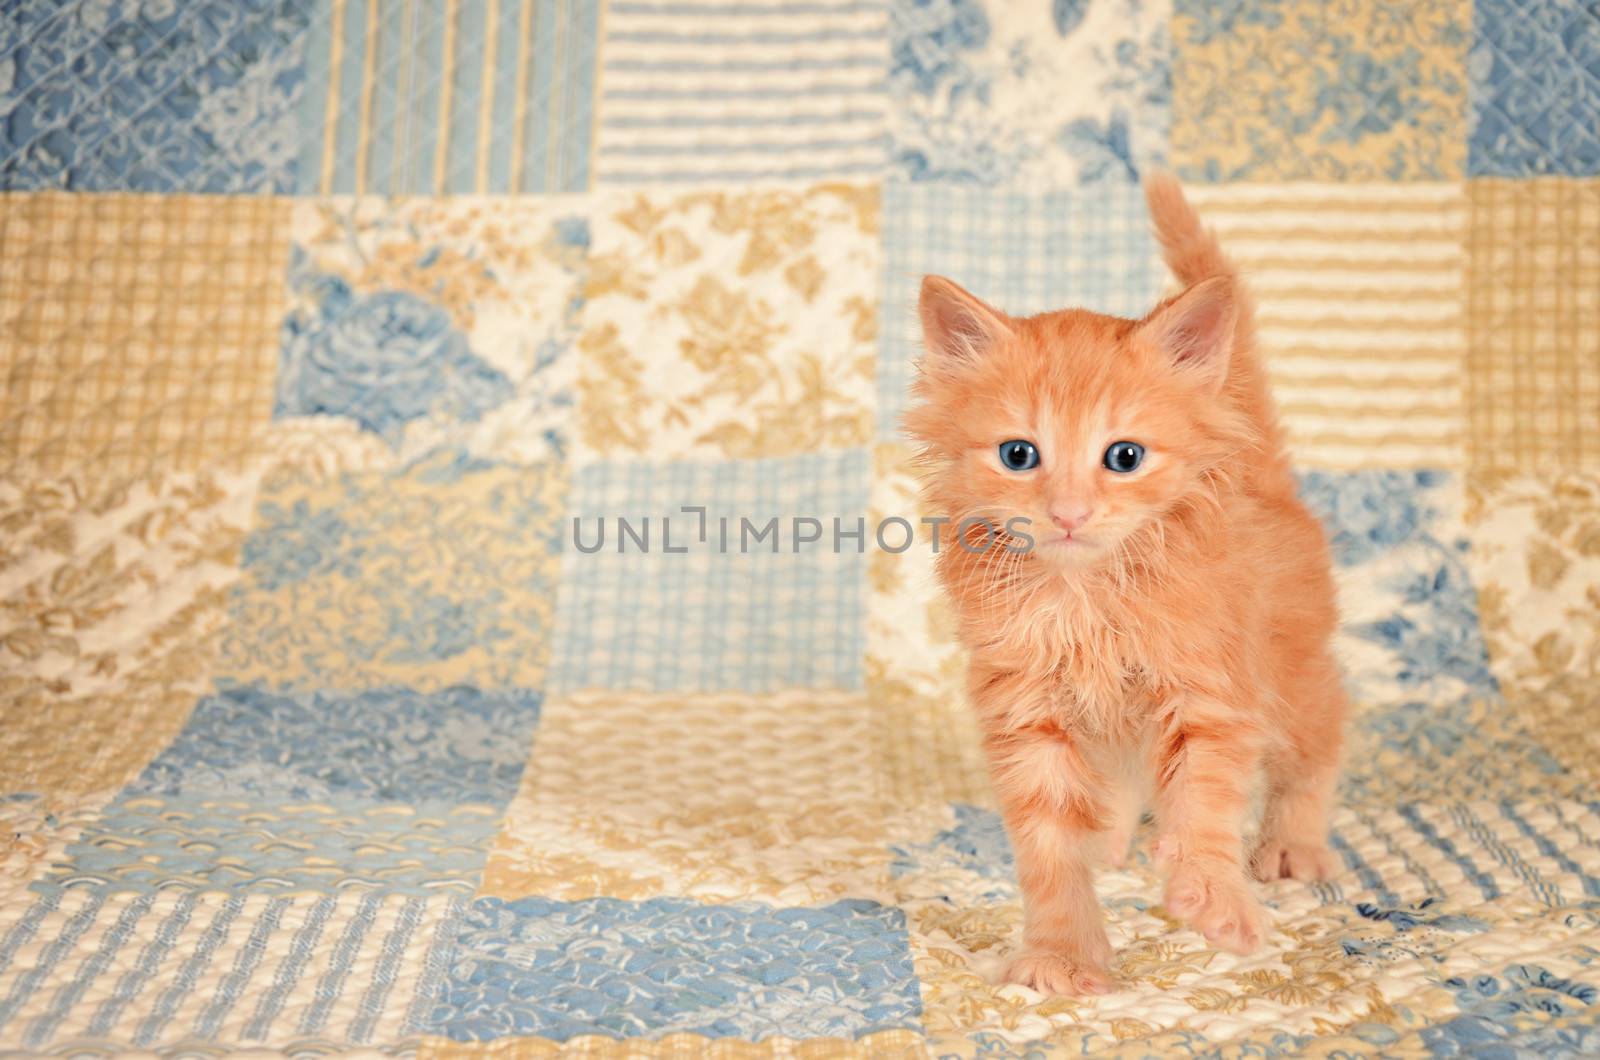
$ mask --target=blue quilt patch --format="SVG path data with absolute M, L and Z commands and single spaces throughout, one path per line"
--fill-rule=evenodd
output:
M 224 688 L 200 702 L 177 739 L 127 790 L 128 795 L 244 794 L 308 801 L 353 797 L 409 803 L 428 800 L 465 804 L 504 805 L 515 794 L 539 718 L 541 695 L 532 691 L 486 692 L 459 685 L 428 694 L 397 687 L 350 693 L 325 691 L 277 693 L 255 686 Z
M 1334 557 L 1345 622 L 1344 641 L 1356 650 L 1346 661 L 1352 694 L 1361 702 L 1395 704 L 1425 696 L 1452 701 L 1472 694 L 1498 696 L 1478 618 L 1476 591 L 1465 563 L 1468 544 L 1459 511 L 1458 479 L 1441 471 L 1371 471 L 1349 472 L 1308 471 L 1301 476 L 1302 496 L 1326 526 Z
M 1471 81 L 1469 174 L 1480 176 L 1600 175 L 1600 17 L 1591 4 L 1573 0 L 1476 0 L 1474 11 L 1475 40 L 1467 62 Z
M 883 193 L 885 261 L 878 371 L 878 431 L 881 438 L 895 437 L 922 340 L 917 315 L 918 286 L 924 274 L 943 274 L 1009 313 L 1023 315 L 1074 306 L 1122 316 L 1142 316 L 1159 298 L 1164 275 L 1141 191 L 1133 185 L 1112 184 L 1041 194 L 953 185 L 889 183 Z
M 689 462 L 662 464 L 606 462 L 575 469 L 565 541 L 550 686 L 552 692 L 589 688 L 646 691 L 773 691 L 783 688 L 860 688 L 864 680 L 865 570 L 873 529 L 868 525 L 863 538 L 834 537 L 836 519 L 845 534 L 866 519 L 870 478 L 870 455 L 855 449 L 793 457 L 709 464 Z
M 128 190 L 149 192 L 280 193 L 293 190 L 299 136 L 297 110 L 304 87 L 304 45 L 310 19 L 310 0 L 274 0 L 245 4 L 223 0 L 70 0 L 19 0 L 7 6 L 0 64 L 0 189 Z
M 67 850 L 68 859 L 42 887 L 99 883 L 111 890 L 155 890 L 174 885 L 259 891 L 334 890 L 350 886 L 414 894 L 474 889 L 506 804 L 515 796 L 539 719 L 541 696 L 531 691 L 487 692 L 459 685 L 428 693 L 393 687 L 356 692 L 278 692 L 248 685 L 223 688 L 201 701 L 178 737 Z
M 470 893 L 477 887 L 489 848 L 500 825 L 499 808 L 432 800 L 411 804 L 344 794 L 312 801 L 239 793 L 187 793 L 174 796 L 124 795 L 104 811 L 66 851 L 66 860 L 32 888 L 46 894 L 64 887 L 93 886 L 106 892 L 151 892 L 198 889 L 261 893 L 370 891 L 401 894 Z
M 536 1035 L 563 1041 L 585 1033 L 627 1037 L 683 1032 L 758 1040 L 777 1035 L 793 1037 L 854 1036 L 876 1030 L 916 1026 L 922 1009 L 902 912 L 867 900 L 848 900 L 817 908 L 773 908 L 748 902 L 712 906 L 673 897 L 633 902 L 605 898 L 570 903 L 531 897 L 512 901 L 482 897 L 465 911 L 439 992 L 423 1029 L 464 1042 Z

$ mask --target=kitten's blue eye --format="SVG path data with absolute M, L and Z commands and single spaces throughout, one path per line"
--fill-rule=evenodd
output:
M 1144 447 L 1137 443 L 1126 441 L 1118 441 L 1109 446 L 1104 455 L 1104 466 L 1110 470 L 1120 473 L 1130 473 L 1139 467 L 1145 455 Z
M 999 445 L 999 457 L 1003 466 L 1013 471 L 1024 471 L 1037 467 L 1039 460 L 1039 453 L 1033 443 L 1025 440 L 1010 440 Z

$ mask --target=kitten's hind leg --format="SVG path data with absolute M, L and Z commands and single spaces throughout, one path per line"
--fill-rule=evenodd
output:
M 1337 862 L 1328 846 L 1329 820 L 1337 771 L 1327 767 L 1307 773 L 1287 766 L 1268 770 L 1269 793 L 1260 836 L 1251 859 L 1252 874 L 1258 879 L 1268 881 L 1284 878 L 1312 881 L 1328 880 L 1337 871 Z
M 1259 840 L 1251 858 L 1252 873 L 1260 880 L 1285 878 L 1319 881 L 1332 877 L 1339 866 L 1328 845 L 1331 812 L 1337 784 L 1346 699 L 1331 659 L 1324 659 L 1289 690 L 1301 710 L 1289 717 L 1290 744 L 1266 761 L 1267 799 Z

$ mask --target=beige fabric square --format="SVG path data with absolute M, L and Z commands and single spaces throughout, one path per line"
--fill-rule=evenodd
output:
M 1470 207 L 1467 300 L 1469 344 L 1466 398 L 1470 431 L 1468 453 L 1472 467 L 1528 470 L 1566 468 L 1600 469 L 1600 180 L 1485 180 L 1468 184 Z
M 578 339 L 579 424 L 573 456 L 578 462 L 635 455 L 656 459 L 769 457 L 864 444 L 872 433 L 881 252 L 879 192 L 875 187 L 829 184 L 800 189 L 655 193 L 601 201 L 594 222 L 582 336 Z
M 1480 617 L 1494 675 L 1532 735 L 1556 760 L 1593 784 L 1600 784 L 1600 735 L 1594 723 L 1600 716 L 1600 475 L 1577 473 L 1536 476 L 1489 472 L 1471 477 L 1468 484 L 1468 521 L 1472 528 L 1471 564 L 1478 591 Z
M 256 479 L 248 473 L 172 473 L 108 482 L 76 475 L 25 483 L 0 480 L 0 763 L 10 792 L 35 794 L 56 812 L 110 797 L 175 735 L 210 678 L 226 616 L 225 595 L 238 577 L 238 557 L 255 499 Z
M 191 469 L 251 450 L 269 418 L 284 296 L 287 244 L 286 201 L 271 198 L 44 194 L 0 195 L 0 377 L 0 473 L 61 471 L 81 467 L 117 474 L 164 468 Z
M 876 548 L 868 560 L 868 603 L 867 682 L 894 804 L 905 809 L 940 807 L 951 801 L 987 805 L 993 801 L 976 722 L 967 704 L 965 689 L 966 654 L 956 639 L 956 615 L 937 581 L 931 527 L 920 522 L 924 514 L 910 445 L 894 442 L 876 445 L 868 523 L 876 528 L 897 517 L 910 524 L 915 534 L 910 547 L 896 554 Z M 894 523 L 882 532 L 889 545 L 898 547 L 905 533 Z
M 775 694 L 662 695 L 633 693 L 583 693 L 546 702 L 524 780 L 488 860 L 480 893 L 509 899 L 534 895 L 570 901 L 597 896 L 636 899 L 670 895 L 716 902 L 755 898 L 786 905 L 822 903 L 844 896 L 880 897 L 889 875 L 882 781 L 867 698 L 862 693 L 794 691 Z
M 1457 467 L 1462 463 L 1462 378 L 1466 342 L 1462 304 L 1466 199 L 1461 184 L 1357 185 L 1313 184 L 1199 186 L 1188 189 L 1194 203 L 1246 277 L 1257 302 L 1260 345 L 1297 464 L 1333 468 Z

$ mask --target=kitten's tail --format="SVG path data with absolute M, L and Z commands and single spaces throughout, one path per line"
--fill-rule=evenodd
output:
M 1155 234 L 1162 247 L 1165 260 L 1180 282 L 1186 286 L 1217 276 L 1237 277 L 1237 268 L 1223 252 L 1213 232 L 1204 227 L 1198 215 L 1186 198 L 1177 179 L 1168 173 L 1156 172 L 1145 177 L 1144 190 Z

